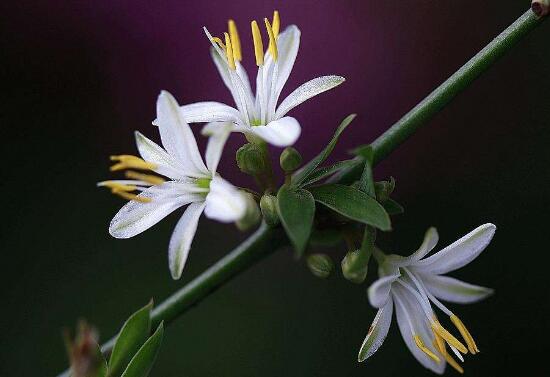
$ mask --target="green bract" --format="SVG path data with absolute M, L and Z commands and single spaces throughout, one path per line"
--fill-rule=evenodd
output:
M 296 251 L 298 256 L 302 255 L 310 236 L 314 218 L 315 210 L 315 203 L 312 194 L 306 190 L 288 186 L 281 186 L 277 196 L 278 203 L 278 212 L 283 226 Z

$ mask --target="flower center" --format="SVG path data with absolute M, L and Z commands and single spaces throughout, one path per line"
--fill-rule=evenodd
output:
M 204 189 L 208 189 L 210 188 L 210 184 L 212 180 L 211 178 L 200 178 L 196 179 L 195 183 L 199 188 Z

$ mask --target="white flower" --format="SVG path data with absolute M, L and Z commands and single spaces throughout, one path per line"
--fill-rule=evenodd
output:
M 379 278 L 369 288 L 368 293 L 370 304 L 379 309 L 359 352 L 358 361 L 363 361 L 375 353 L 382 344 L 388 332 L 391 322 L 393 309 L 395 305 L 398 326 L 406 345 L 417 360 L 425 367 L 441 375 L 445 368 L 446 362 L 462 374 L 463 369 L 449 354 L 446 349 L 446 343 L 456 356 L 463 362 L 462 354 L 470 353 L 475 354 L 480 351 L 471 335 L 459 318 L 439 301 L 442 300 L 455 303 L 474 303 L 493 293 L 491 289 L 466 283 L 443 275 L 466 265 L 478 256 L 487 246 L 495 233 L 496 227 L 492 224 L 486 224 L 477 228 L 457 241 L 429 257 L 423 258 L 437 245 L 438 237 L 436 228 L 428 229 L 423 243 L 417 251 L 408 257 L 393 255 L 387 256 L 377 251 L 375 255 L 380 261 Z M 447 331 L 438 320 L 432 304 L 443 312 L 457 328 L 465 342 L 466 346 Z
M 282 147 L 294 144 L 301 132 L 300 125 L 296 119 L 285 115 L 292 109 L 305 101 L 342 83 L 345 79 L 339 76 L 327 76 L 319 77 L 305 83 L 296 89 L 277 106 L 280 94 L 290 74 L 296 58 L 300 42 L 300 31 L 294 24 L 279 35 L 280 22 L 278 12 L 274 12 L 273 25 L 266 19 L 264 20 L 269 38 L 269 47 L 265 54 L 260 31 L 255 20 L 251 23 L 255 50 L 256 63 L 258 67 L 256 82 L 256 95 L 253 94 L 247 73 L 241 64 L 241 47 L 237 29 L 233 21 L 229 20 L 229 33 L 225 33 L 225 44 L 221 39 L 214 37 L 204 28 L 207 35 L 212 44 L 211 54 L 215 64 L 225 84 L 230 91 L 236 104 L 236 108 L 217 102 L 200 102 L 183 106 L 182 111 L 189 123 L 214 122 L 231 122 L 233 131 L 244 133 L 250 139 L 261 139 L 273 145 Z M 209 124 L 203 133 L 210 134 L 216 130 L 215 125 Z
M 167 181 L 156 175 L 127 171 L 126 175 L 130 180 L 101 181 L 98 185 L 110 188 L 112 192 L 130 200 L 112 219 L 109 229 L 110 234 L 117 238 L 130 238 L 146 230 L 180 207 L 189 205 L 174 229 L 169 245 L 169 267 L 173 278 L 178 279 L 181 275 L 196 231 L 199 218 L 203 211 L 207 217 L 223 222 L 232 222 L 242 218 L 246 209 L 246 196 L 235 187 L 220 177 L 216 172 L 224 144 L 230 132 L 227 127 L 221 132 L 210 138 L 206 150 L 204 163 L 198 149 L 193 133 L 180 112 L 178 103 L 170 93 L 162 91 L 157 102 L 157 123 L 160 133 L 163 148 L 136 131 L 135 133 L 137 148 L 142 158 L 126 155 L 110 157 L 118 163 L 111 167 L 112 171 L 132 168 L 152 171 L 171 179 Z M 131 191 L 142 191 L 138 196 Z

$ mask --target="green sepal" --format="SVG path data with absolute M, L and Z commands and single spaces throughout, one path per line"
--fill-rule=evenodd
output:
M 383 202 L 382 205 L 389 215 L 394 216 L 394 215 L 398 215 L 404 213 L 404 207 L 391 198 L 390 198 Z
M 310 236 L 314 219 L 315 209 L 315 202 L 311 193 L 306 190 L 284 185 L 280 189 L 277 195 L 277 208 L 280 220 L 295 250 L 298 257 L 302 256 Z
M 329 277 L 332 272 L 334 268 L 334 264 L 332 260 L 328 255 L 324 254 L 312 254 L 307 257 L 307 265 L 312 274 L 320 278 L 325 278 Z
M 162 342 L 164 330 L 163 323 L 162 321 L 153 334 L 143 345 L 137 352 L 130 362 L 121 377 L 147 377 L 149 374 L 158 354 Z
M 371 225 L 381 230 L 386 231 L 391 230 L 391 224 L 389 216 L 385 209 L 374 199 L 367 194 L 353 187 L 336 184 L 331 184 L 311 188 L 310 191 L 316 201 L 322 204 L 348 218 L 366 224 Z
M 109 377 L 115 377 L 120 376 L 122 372 L 126 367 L 132 358 L 144 343 L 150 334 L 151 328 L 151 312 L 153 305 L 152 299 L 147 305 L 137 311 L 129 317 L 122 327 L 113 348 L 109 362 Z

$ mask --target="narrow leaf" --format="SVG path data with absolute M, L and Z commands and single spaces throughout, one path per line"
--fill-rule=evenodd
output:
M 336 184 L 331 184 L 311 188 L 310 191 L 316 201 L 324 205 L 346 217 L 375 227 L 385 231 L 392 229 L 389 217 L 384 208 L 374 199 L 367 194 L 353 187 Z
M 154 334 L 147 340 L 131 360 L 127 367 L 121 377 L 147 377 L 149 374 L 158 354 L 162 342 L 164 330 L 162 321 Z
M 394 200 L 390 198 L 388 199 L 382 203 L 382 205 L 385 209 L 389 215 L 398 215 L 404 213 L 404 208 L 398 203 Z
M 315 208 L 315 203 L 311 193 L 303 189 L 286 186 L 281 187 L 277 195 L 278 203 L 278 211 L 281 222 L 285 230 L 295 249 L 298 256 L 302 255 L 309 239 L 313 223 Z
M 365 162 L 363 172 L 360 179 L 358 189 L 363 192 L 364 192 L 375 199 L 375 188 L 373 176 L 373 168 L 372 164 L 373 158 L 373 152 L 372 147 L 368 146 L 365 151 Z
M 321 163 L 325 161 L 330 154 L 334 148 L 338 139 L 341 134 L 345 129 L 353 120 L 357 114 L 351 114 L 343 120 L 337 129 L 333 137 L 330 141 L 328 145 L 324 148 L 322 152 L 309 162 L 301 169 L 296 173 L 292 179 L 292 184 L 296 186 L 301 184 Z
M 111 355 L 109 363 L 109 377 L 120 376 L 122 372 L 135 354 L 140 348 L 146 340 L 150 333 L 151 329 L 151 320 L 150 318 L 153 302 L 151 302 L 130 316 L 123 326 L 118 336 Z
M 301 185 L 302 187 L 305 186 L 310 185 L 323 179 L 328 177 L 333 174 L 334 174 L 343 169 L 353 166 L 356 162 L 354 159 L 339 161 L 330 166 L 318 168 L 313 171 Z

